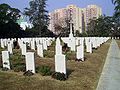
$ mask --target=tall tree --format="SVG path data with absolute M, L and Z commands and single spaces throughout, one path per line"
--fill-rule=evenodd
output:
M 16 22 L 17 18 L 18 20 L 20 16 L 20 10 L 19 10 L 15 8 L 10 7 L 8 4 L 2 3 L 4 4 L 0 4 L 0 23 L 6 23 L 10 21 Z
M 113 30 L 113 21 L 112 17 L 104 16 L 102 16 L 97 19 L 95 19 L 91 20 L 89 24 L 88 25 L 88 31 L 87 32 L 89 36 L 108 36 L 112 35 L 114 31 Z
M 17 18 L 18 20 L 20 16 L 20 10 L 19 10 L 15 8 L 13 8 L 7 4 L 3 4 L 5 3 L 1 4 L 0 5 L 0 38 L 3 38 L 10 37 L 8 38 L 13 37 L 22 37 L 23 32 L 20 27 L 16 22 Z
M 35 30 L 37 31 L 39 36 L 42 36 L 42 32 L 45 30 L 49 23 L 47 22 L 49 22 L 48 11 L 46 9 L 46 1 L 48 0 L 33 0 L 29 2 L 30 8 L 25 8 L 25 15 L 29 16 L 29 17 L 30 22 L 34 25 Z
M 114 28 L 114 34 L 113 32 L 114 36 L 119 36 L 120 38 L 120 0 L 112 0 L 112 1 L 115 6 L 115 13 L 113 17 L 114 21 L 113 25 L 114 24 L 113 30 Z

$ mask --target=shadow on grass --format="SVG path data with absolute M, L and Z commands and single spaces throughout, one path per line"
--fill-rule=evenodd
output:
M 71 69 L 67 69 L 67 78 L 69 78 L 69 75 L 73 72 L 75 71 Z

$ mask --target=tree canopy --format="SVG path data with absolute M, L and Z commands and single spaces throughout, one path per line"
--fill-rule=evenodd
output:
M 25 8 L 25 15 L 27 15 L 28 16 L 31 23 L 33 24 L 34 28 L 38 33 L 37 32 L 38 35 L 36 36 L 42 36 L 43 35 L 42 32 L 46 33 L 45 32 L 47 31 L 44 29 L 48 29 L 46 27 L 48 26 L 49 22 L 48 11 L 46 9 L 46 1 L 48 0 L 34 0 L 29 2 L 30 8 Z
M 15 8 L 10 7 L 8 4 L 3 4 L 5 3 L 1 4 L 0 5 L 0 33 L 1 31 L 0 36 L 2 38 L 10 37 L 8 38 L 13 37 L 21 37 L 23 34 L 23 32 L 20 27 L 16 22 L 16 20 L 18 20 L 20 16 L 20 10 Z

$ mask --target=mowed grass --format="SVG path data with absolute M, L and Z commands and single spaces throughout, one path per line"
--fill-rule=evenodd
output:
M 36 74 L 30 77 L 23 76 L 23 72 L 13 72 L 12 70 L 10 71 L 1 71 L 0 69 L 0 90 L 95 90 L 97 86 L 98 81 L 103 67 L 106 57 L 111 41 L 110 39 L 109 41 L 104 44 L 99 48 L 97 50 L 93 50 L 93 52 L 92 54 L 86 53 L 85 54 L 86 61 L 82 62 L 77 62 L 74 60 L 67 60 L 67 70 L 69 74 L 68 79 L 65 81 L 59 81 L 51 78 L 51 76 L 41 76 L 40 74 Z M 44 65 L 49 66 L 54 70 L 54 58 L 50 58 L 46 57 L 44 58 L 40 58 L 39 56 L 35 55 L 36 56 L 35 60 L 36 66 Z

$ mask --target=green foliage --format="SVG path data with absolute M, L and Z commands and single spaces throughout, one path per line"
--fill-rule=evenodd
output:
M 52 78 L 62 81 L 65 81 L 67 79 L 65 74 L 63 73 L 58 72 L 54 72 L 52 75 Z
M 109 36 L 113 33 L 111 33 L 113 25 L 113 18 L 111 17 L 107 17 L 109 16 L 105 17 L 107 16 L 102 16 L 97 19 L 94 19 L 90 21 L 90 23 L 88 25 L 87 30 L 88 36 Z
M 22 75 L 27 76 L 31 76 L 35 74 L 33 73 L 29 70 L 23 73 L 25 74 Z
M 49 11 L 45 10 L 46 6 L 46 1 L 48 0 L 33 0 L 29 2 L 30 8 L 25 8 L 25 15 L 27 15 L 28 16 L 30 21 L 31 21 L 34 26 L 34 28 L 38 33 L 39 37 L 40 36 L 44 33 L 43 30 L 45 30 L 48 24 L 49 19 L 48 16 L 48 12 Z
M 40 66 L 42 67 L 37 67 L 37 69 L 36 69 L 38 73 L 39 73 L 43 76 L 46 76 L 51 75 L 51 68 L 48 66 Z
M 19 37 L 23 37 L 25 34 L 26 33 L 22 30 L 21 30 L 20 26 L 15 22 L 19 19 L 20 15 L 20 10 L 19 10 L 15 8 L 10 7 L 8 4 L 0 4 L 0 30 L 1 34 L 0 32 L 0 38 L 8 38 L 12 37 L 10 38 L 17 37 L 15 38 Z
M 120 0 L 112 0 L 112 2 L 115 6 L 115 17 L 119 18 L 120 21 Z
M 19 10 L 15 8 L 10 7 L 9 5 L 4 3 L 5 4 L 0 4 L 0 23 L 4 23 L 3 24 L 8 22 L 12 20 L 13 22 L 17 22 L 16 21 L 20 16 L 19 12 L 20 14 L 20 10 Z
M 24 72 L 26 70 L 25 63 L 17 63 L 19 64 L 14 64 L 12 67 L 12 69 L 16 72 L 20 72 L 20 71 Z
M 11 68 L 16 72 L 20 72 L 20 71 L 24 72 L 25 70 L 25 62 L 24 64 L 25 57 L 21 55 L 19 50 L 16 49 L 14 50 L 13 51 L 14 54 L 10 56 L 10 58 Z

